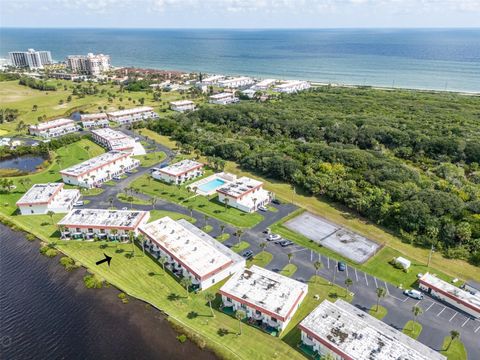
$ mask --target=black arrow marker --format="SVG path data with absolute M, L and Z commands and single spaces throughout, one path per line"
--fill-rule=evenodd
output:
M 104 253 L 105 258 L 96 262 L 96 265 L 99 265 L 105 262 L 109 263 L 108 264 L 108 266 L 110 266 L 110 262 L 112 258 L 112 257 L 109 256 Z

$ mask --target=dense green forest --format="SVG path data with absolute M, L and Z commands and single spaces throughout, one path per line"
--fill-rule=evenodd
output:
M 389 228 L 401 236 L 403 240 L 419 246 L 435 246 L 448 257 L 465 259 L 480 266 L 480 97 L 407 91 L 389 91 L 369 89 L 347 89 L 324 87 L 291 96 L 284 96 L 266 103 L 248 102 L 226 107 L 206 105 L 194 113 L 176 115 L 148 124 L 151 129 L 163 134 L 172 136 L 185 147 L 198 149 L 204 154 L 238 162 L 243 168 L 268 177 L 288 182 L 316 196 L 322 196 L 344 205 L 371 220 Z

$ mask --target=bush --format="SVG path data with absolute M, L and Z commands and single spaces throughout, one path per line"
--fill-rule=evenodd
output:
M 117 297 L 122 300 L 127 298 L 126 294 L 122 292 L 118 294 Z
M 83 280 L 86 287 L 90 289 L 93 288 L 102 288 L 103 282 L 103 280 L 98 278 L 96 275 L 92 274 L 93 275 L 88 275 L 84 276 Z
M 187 338 L 188 337 L 184 334 L 180 334 L 182 335 L 179 335 L 176 337 L 179 342 L 182 343 L 186 342 Z
M 41 246 L 39 250 L 42 255 L 52 258 L 58 255 L 58 251 L 50 245 L 45 245 L 45 244 Z
M 36 240 L 37 238 L 36 239 L 35 235 L 28 233 L 27 232 L 26 237 L 27 241 L 30 241 L 31 242 Z
M 68 271 L 70 271 L 79 267 L 79 265 L 72 259 L 66 256 L 63 256 L 59 261 L 60 264 Z

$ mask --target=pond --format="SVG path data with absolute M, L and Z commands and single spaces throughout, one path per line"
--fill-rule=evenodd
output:
M 11 169 L 18 170 L 21 172 L 32 172 L 36 170 L 38 166 L 42 164 L 46 160 L 44 157 L 37 155 L 25 155 L 18 157 L 12 158 L 8 158 L 0 161 L 0 169 Z

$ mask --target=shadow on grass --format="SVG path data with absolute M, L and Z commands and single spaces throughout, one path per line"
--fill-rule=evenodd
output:
M 175 293 L 170 293 L 167 297 L 168 300 L 171 301 L 177 301 L 181 299 L 182 297 L 179 295 Z

